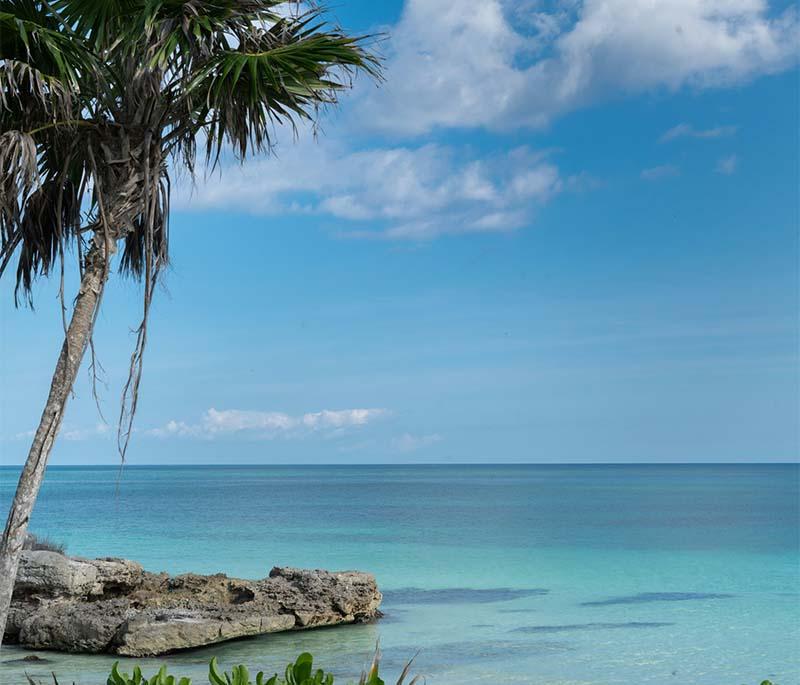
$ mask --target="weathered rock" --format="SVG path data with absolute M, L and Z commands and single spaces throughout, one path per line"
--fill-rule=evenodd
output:
M 17 640 L 21 645 L 36 649 L 49 649 L 73 652 L 101 652 L 106 651 L 125 615 L 125 608 L 117 602 L 86 603 L 71 601 L 52 601 L 44 603 L 33 609 L 20 625 Z
M 86 560 L 96 568 L 96 582 L 91 591 L 92 595 L 110 595 L 125 594 L 130 592 L 141 585 L 144 580 L 144 570 L 141 564 L 129 560 L 114 558 L 101 558 L 103 559 Z
M 20 562 L 14 592 L 25 592 L 30 594 L 78 597 L 85 595 L 93 588 L 97 579 L 97 570 L 95 566 L 78 559 L 67 557 L 52 551 L 30 551 L 23 553 Z
M 241 612 L 232 615 L 221 612 L 171 610 L 164 612 L 139 614 L 121 627 L 114 645 L 114 651 L 119 654 L 133 656 L 159 654 L 177 649 L 208 644 L 242 637 L 291 630 L 296 627 L 296 618 L 289 614 L 282 614 L 262 616 L 252 612 Z
M 372 575 L 353 571 L 337 573 L 273 567 L 268 578 L 257 580 L 236 579 L 220 574 L 208 576 L 189 574 L 174 577 L 146 572 L 139 564 L 124 559 L 76 559 L 48 552 L 24 551 L 4 640 L 27 647 L 75 652 L 108 652 L 132 656 L 156 655 L 247 636 L 369 620 L 378 616 L 381 595 Z

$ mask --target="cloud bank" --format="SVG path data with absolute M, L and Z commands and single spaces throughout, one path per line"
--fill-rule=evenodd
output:
M 445 235 L 514 231 L 532 224 L 543 204 L 577 184 L 582 175 L 566 176 L 549 155 L 525 147 L 490 153 L 454 142 L 452 132 L 481 129 L 501 134 L 545 127 L 563 114 L 614 99 L 643 93 L 728 87 L 789 68 L 797 63 L 800 31 L 795 5 L 772 6 L 765 0 L 490 0 L 477 3 L 462 0 L 407 0 L 397 25 L 388 27 L 386 82 L 380 89 L 362 82 L 346 101 L 344 114 L 319 141 L 302 129 L 299 143 L 279 146 L 277 159 L 251 160 L 247 165 L 227 164 L 222 175 L 200 182 L 194 193 L 184 186 L 176 193 L 175 206 L 185 210 L 227 209 L 258 214 L 313 214 L 329 221 L 333 234 L 352 239 L 426 241 Z M 681 122 L 663 134 L 660 141 L 721 138 L 734 135 L 737 127 L 731 124 L 702 128 Z M 677 174 L 673 165 L 643 170 L 642 179 L 655 180 Z
M 178 206 L 195 210 L 211 208 L 247 208 L 250 212 L 266 214 L 309 213 L 349 222 L 353 229 L 339 233 L 344 237 L 425 240 L 449 233 L 512 231 L 528 223 L 537 209 L 563 190 L 570 179 L 564 179 L 548 154 L 520 146 L 503 154 L 479 158 L 451 146 L 432 144 L 415 147 L 383 147 L 351 152 L 332 141 L 306 141 L 285 149 L 279 160 L 256 160 L 243 166 L 227 168 L 221 178 L 211 178 L 193 195 L 186 193 L 177 197 Z
M 799 32 L 795 6 L 774 14 L 765 0 L 596 0 L 514 1 L 488 0 L 478 4 L 462 0 L 408 0 L 399 24 L 391 30 L 391 50 L 385 87 L 367 97 L 364 120 L 380 130 L 403 135 L 420 135 L 437 128 L 483 127 L 502 130 L 544 126 L 559 115 L 619 95 L 658 89 L 703 88 L 730 86 L 785 69 L 797 61 Z

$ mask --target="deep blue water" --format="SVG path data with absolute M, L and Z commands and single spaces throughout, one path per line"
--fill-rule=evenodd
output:
M 86 556 L 121 556 L 139 560 L 150 570 L 217 572 L 260 578 L 275 564 L 374 571 L 385 594 L 386 619 L 377 624 L 265 637 L 170 657 L 166 661 L 204 681 L 202 665 L 215 653 L 226 665 L 243 660 L 253 667 L 274 670 L 296 653 L 308 649 L 345 678 L 355 674 L 380 636 L 389 672 L 421 648 L 417 664 L 430 683 L 681 683 L 742 685 L 770 677 L 781 685 L 800 684 L 800 470 L 797 465 L 504 466 L 127 467 L 120 477 L 116 468 L 50 468 L 30 529 L 65 542 L 70 553 Z M 51 656 L 63 678 L 88 683 L 103 682 L 108 658 Z M 17 469 L 0 468 L 0 505 L 5 511 L 15 486 Z M 20 667 L 0 666 L 0 681 L 19 679 Z

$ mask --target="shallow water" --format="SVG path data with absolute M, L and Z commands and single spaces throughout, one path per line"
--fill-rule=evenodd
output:
M 260 637 L 144 662 L 147 671 L 164 662 L 203 683 L 208 660 L 216 654 L 226 668 L 240 661 L 272 673 L 301 651 L 307 650 L 344 681 L 356 675 L 380 638 L 387 675 L 398 674 L 404 660 L 421 650 L 415 665 L 433 683 L 610 683 L 741 685 L 769 677 L 782 685 L 800 684 L 800 509 L 798 465 L 672 466 L 519 466 L 127 467 L 119 482 L 116 468 L 50 468 L 31 529 L 67 543 L 69 553 L 85 556 L 121 556 L 139 560 L 150 570 L 214 572 L 261 578 L 274 564 L 374 571 L 385 594 L 385 619 L 375 624 Z M 23 671 L 44 676 L 54 669 L 64 682 L 103 683 L 113 658 L 39 653 L 52 663 L 34 665 L 0 664 L 0 683 L 23 683 Z M 6 508 L 15 488 L 16 469 L 0 469 L 0 508 Z M 23 656 L 22 650 L 3 647 L 3 662 Z

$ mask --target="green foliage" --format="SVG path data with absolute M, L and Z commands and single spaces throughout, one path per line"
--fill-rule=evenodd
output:
M 319 669 L 313 673 L 313 659 L 312 655 L 306 652 L 301 654 L 297 659 L 294 664 L 288 664 L 285 670 L 285 678 L 286 685 L 333 685 L 334 677 L 330 674 L 325 674 L 323 670 Z
M 313 656 L 307 652 L 299 655 L 296 660 L 287 665 L 282 676 L 275 674 L 267 678 L 263 672 L 258 672 L 253 680 L 247 667 L 243 665 L 234 666 L 230 673 L 220 669 L 216 657 L 210 661 L 208 678 L 210 685 L 334 685 L 334 675 L 321 669 L 314 669 Z M 135 666 L 132 674 L 124 673 L 119 670 L 119 662 L 115 662 L 107 681 L 107 685 L 191 685 L 191 680 L 186 677 L 178 678 L 168 674 L 166 666 L 162 666 L 160 670 L 149 679 L 145 678 L 139 666 Z M 380 655 L 377 650 L 369 669 L 361 673 L 358 685 L 386 685 L 379 675 Z M 397 685 L 403 685 L 411 667 L 413 658 L 406 665 L 397 681 Z M 414 685 L 420 681 L 420 675 L 410 681 L 407 685 Z M 38 685 L 33 681 L 29 679 L 31 685 Z
M 216 657 L 211 660 L 209 668 L 209 682 L 213 685 L 253 685 L 247 667 L 243 665 L 233 667 L 231 674 L 219 671 Z M 276 675 L 265 682 L 263 672 L 259 672 L 256 677 L 255 685 L 276 685 L 277 679 Z
M 294 662 L 287 665 L 282 678 L 277 673 L 266 679 L 263 672 L 259 672 L 253 682 L 246 666 L 242 665 L 234 666 L 230 674 L 220 670 L 216 657 L 212 659 L 209 665 L 209 685 L 334 685 L 334 676 L 319 669 L 313 670 L 313 656 L 309 653 L 302 653 Z M 107 681 L 107 685 L 191 685 L 191 679 L 186 677 L 176 680 L 175 676 L 169 675 L 165 665 L 149 680 L 143 677 L 141 670 L 138 666 L 134 667 L 132 675 L 119 672 L 119 662 L 115 662 Z M 377 649 L 369 670 L 363 671 L 357 685 L 387 685 L 379 676 L 380 653 Z M 404 685 L 414 660 L 413 658 L 407 662 L 395 685 Z M 407 685 L 417 685 L 423 676 L 417 675 Z M 759 685 L 777 685 L 768 680 L 763 680 Z M 44 685 L 38 683 L 28 676 L 29 685 Z M 53 675 L 54 685 L 60 685 L 54 673 Z
M 183 677 L 178 680 L 172 675 L 168 675 L 166 666 L 162 666 L 160 670 L 153 676 L 149 680 L 143 677 L 142 672 L 139 666 L 135 666 L 132 675 L 119 672 L 119 662 L 116 661 L 107 680 L 107 685 L 177 685 L 191 685 L 191 679 L 187 677 Z
M 308 653 L 302 653 L 294 663 L 289 663 L 286 668 L 282 679 L 276 674 L 265 680 L 264 672 L 258 672 L 254 684 L 245 665 L 235 666 L 230 674 L 226 672 L 220 672 L 216 659 L 212 659 L 209 668 L 209 681 L 212 685 L 333 685 L 334 679 L 333 674 L 327 674 L 321 669 L 313 670 L 313 656 Z

